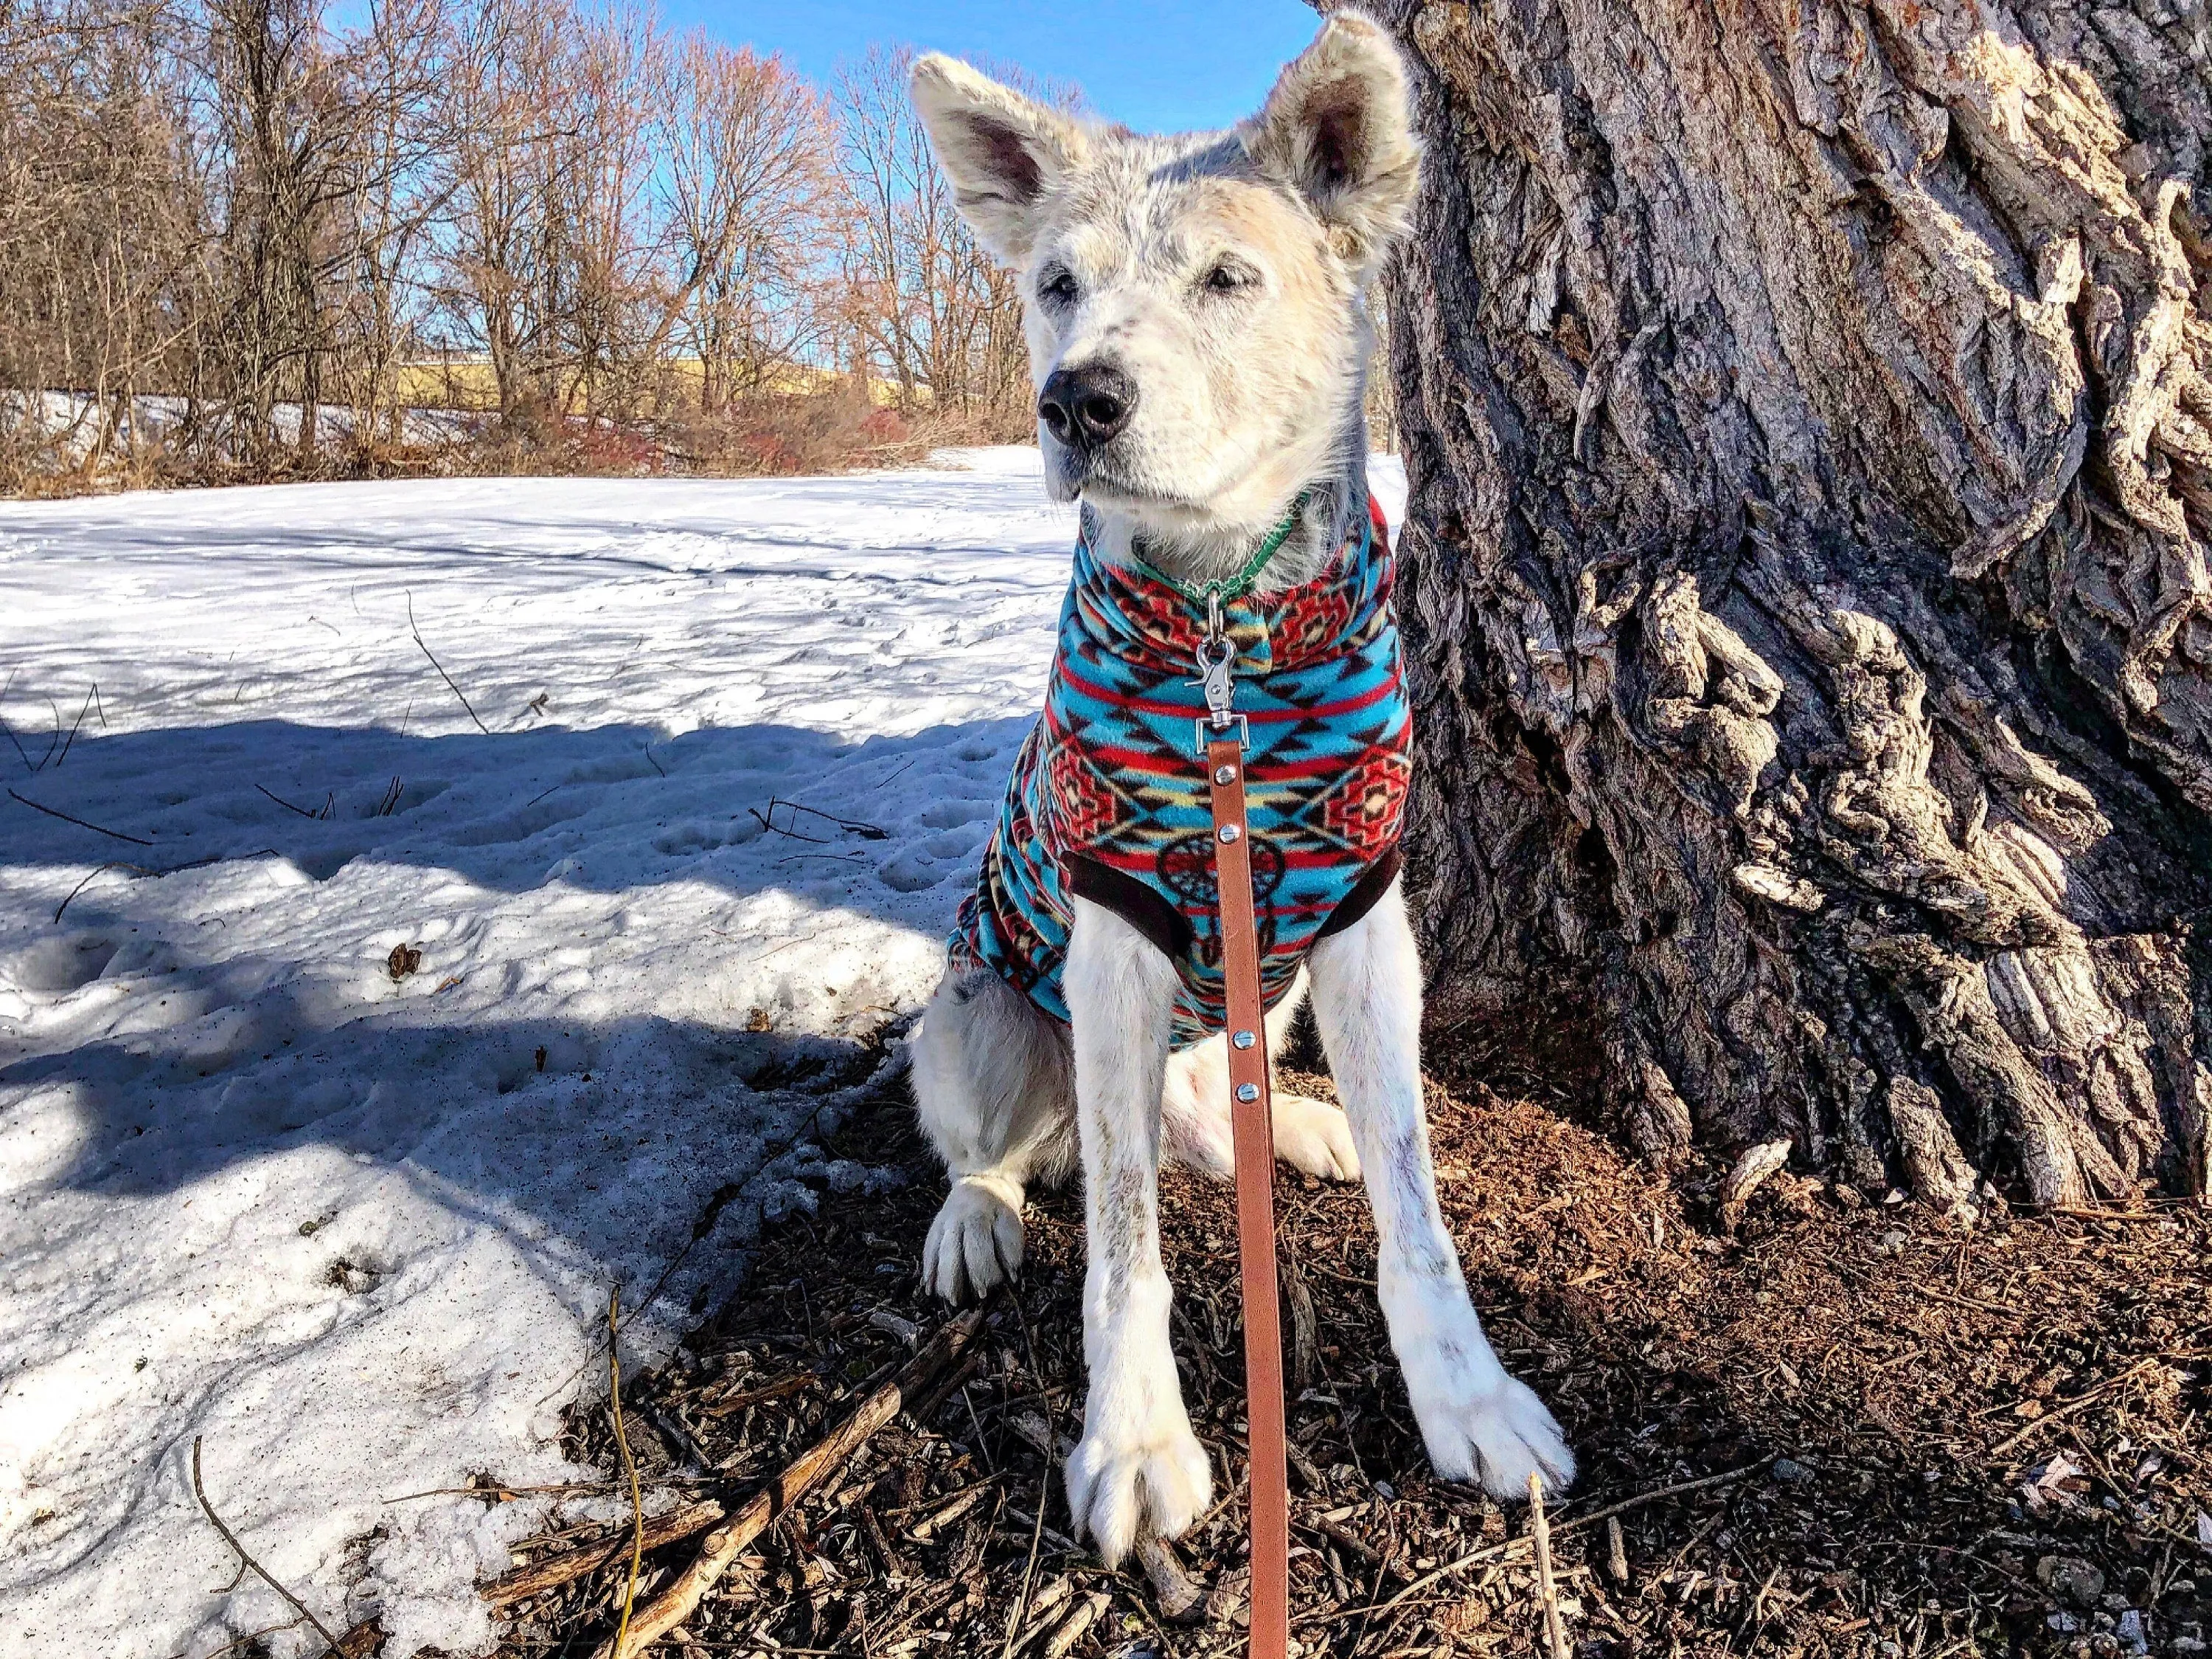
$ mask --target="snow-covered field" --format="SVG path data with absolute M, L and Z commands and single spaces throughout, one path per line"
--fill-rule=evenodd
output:
M 625 1364 L 647 1363 L 737 1278 L 762 1215 L 887 1178 L 812 1145 L 870 1064 L 860 1041 L 919 1006 L 1042 686 L 1073 516 L 1043 502 L 1033 450 L 948 457 L 962 469 L 776 482 L 492 481 L 299 486 L 0 507 L 0 766 L 15 793 L 96 830 L 0 796 L 0 1582 L 12 1650 L 52 1656 L 206 1656 L 293 1615 L 236 1564 L 193 1500 L 189 1467 L 198 1436 L 209 1498 L 251 1550 L 334 1629 L 380 1610 L 393 1654 L 482 1650 L 493 1637 L 471 1586 L 507 1565 L 506 1543 L 541 1526 L 545 1503 L 409 1497 L 487 1473 L 510 1486 L 592 1479 L 550 1445 L 562 1406 L 605 1385 L 599 1337 L 611 1286 L 634 1305 L 722 1194 L 716 1220 L 624 1335 Z M 270 1638 L 276 1654 L 309 1650 L 303 1625 Z M 420 949 L 419 967 L 395 979 L 394 946 Z M 1393 468 L 1377 477 L 1395 518 L 1403 490 Z

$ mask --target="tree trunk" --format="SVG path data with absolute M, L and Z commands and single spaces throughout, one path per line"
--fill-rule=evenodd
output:
M 1413 491 L 1401 597 L 1420 744 L 1413 853 L 1438 1038 L 1593 1018 L 1623 1131 L 1654 1157 L 1790 1137 L 1811 1166 L 1954 1205 L 1989 1178 L 2041 1205 L 2206 1186 L 2212 1049 L 2212 27 L 2204 0 L 1486 0 L 1480 5 L 1381 0 L 1413 64 L 1428 158 L 1418 229 L 1386 286 L 1390 356 Z

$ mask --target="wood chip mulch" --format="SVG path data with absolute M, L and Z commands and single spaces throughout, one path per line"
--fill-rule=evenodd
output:
M 1559 1413 L 1583 1462 L 1579 1483 L 1550 1506 L 1567 1643 L 1580 1655 L 1867 1656 L 2203 1654 L 2212 1622 L 2212 1217 L 2193 1206 L 2112 1218 L 1991 1213 L 1967 1229 L 1912 1204 L 1870 1202 L 1784 1174 L 1759 1191 L 1734 1236 L 1716 1220 L 1717 1168 L 1662 1176 L 1559 1112 L 1472 1085 L 1431 1097 L 1440 1190 L 1494 1345 Z M 1242 1654 L 1242 1372 L 1230 1188 L 1172 1171 L 1164 1177 L 1164 1255 L 1177 1294 L 1173 1328 L 1194 1427 L 1216 1459 L 1218 1507 L 1174 1552 L 1196 1591 L 1186 1609 L 1133 1561 L 1113 1572 L 1073 1540 L 1058 1468 L 1081 1423 L 1080 1194 L 1034 1195 L 1024 1276 L 944 1390 L 895 1421 L 768 1534 L 657 1653 L 1072 1659 Z M 1278 1174 L 1291 1356 L 1296 1652 L 1352 1659 L 1546 1652 L 1525 1508 L 1431 1479 L 1373 1297 L 1373 1232 L 1360 1192 Z M 672 1364 L 626 1382 L 630 1442 L 659 1503 L 743 1502 L 892 1373 L 945 1317 L 916 1287 L 921 1246 L 943 1187 L 896 1086 L 826 1139 L 827 1154 L 906 1170 L 902 1188 L 860 1201 L 831 1194 L 763 1237 L 740 1292 L 702 1323 Z M 509 1607 L 504 1656 L 586 1655 L 612 1633 L 627 1574 L 627 1532 L 590 1524 L 553 1534 L 517 1560 L 619 1536 L 622 1560 Z M 571 1415 L 572 1455 L 616 1467 L 605 1401 Z M 697 1553 L 696 1534 L 647 1553 L 640 1603 Z

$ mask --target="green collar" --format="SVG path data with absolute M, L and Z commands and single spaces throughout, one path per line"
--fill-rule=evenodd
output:
M 1230 577 L 1193 587 L 1163 572 L 1131 550 L 1129 562 L 1142 574 L 1164 585 L 1201 610 L 1244 597 L 1251 592 L 1263 572 L 1292 533 L 1316 491 L 1310 486 L 1297 496 L 1281 520 L 1276 524 L 1241 569 Z

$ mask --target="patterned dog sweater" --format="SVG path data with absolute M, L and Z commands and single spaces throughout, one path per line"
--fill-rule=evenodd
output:
M 1115 910 L 1171 958 L 1181 977 L 1174 1042 L 1182 1048 L 1223 1028 L 1224 1008 L 1209 791 L 1193 723 L 1206 713 L 1195 665 L 1206 612 L 1161 580 L 1103 560 L 1079 540 L 1043 712 L 1023 745 L 975 890 L 963 903 L 948 947 L 955 971 L 990 967 L 1057 1021 L 1070 1019 L 1061 985 L 1075 895 Z M 1380 897 L 1396 872 L 1409 767 L 1409 718 L 1391 599 L 1395 567 L 1380 507 L 1370 498 L 1369 510 L 1320 576 L 1297 587 L 1224 602 L 1225 632 L 1235 647 L 1235 710 L 1250 721 L 1244 771 L 1264 1000 L 1272 1008 L 1289 989 L 1314 940 L 1352 925 Z

